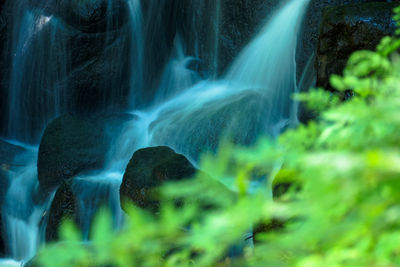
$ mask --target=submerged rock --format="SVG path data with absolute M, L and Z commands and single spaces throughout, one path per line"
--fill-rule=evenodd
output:
M 121 203 L 123 208 L 125 201 L 131 201 L 136 205 L 147 210 L 156 211 L 158 207 L 158 197 L 150 193 L 151 189 L 158 187 L 164 182 L 173 181 L 178 181 L 184 179 L 193 177 L 196 171 L 196 169 L 189 161 L 186 157 L 173 151 L 170 147 L 161 146 L 159 147 L 152 147 L 141 149 L 135 152 L 130 161 L 126 169 L 120 189 Z
M 355 51 L 364 49 L 369 50 L 374 50 L 384 36 L 393 35 L 395 28 L 395 24 L 392 18 L 392 11 L 396 4 L 380 2 L 378 3 L 368 3 L 343 6 L 335 6 L 325 8 L 321 25 L 316 59 L 317 77 L 317 85 L 330 90 L 329 79 L 331 74 L 341 74 L 350 55 Z

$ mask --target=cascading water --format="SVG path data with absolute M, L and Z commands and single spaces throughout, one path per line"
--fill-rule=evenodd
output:
M 130 78 L 131 76 L 130 84 L 129 107 L 132 108 L 137 104 L 138 99 L 140 99 L 140 93 L 139 95 L 135 92 L 141 92 L 143 88 L 143 55 L 144 51 L 143 38 L 143 19 L 141 9 L 140 0 L 128 0 L 129 11 L 130 17 L 130 24 L 132 40 L 131 51 L 131 69 Z
M 200 152 L 209 149 L 215 149 L 221 136 L 224 135 L 240 143 L 251 143 L 261 134 L 277 135 L 286 127 L 296 123 L 296 111 L 291 96 L 296 90 L 296 70 L 295 55 L 298 29 L 309 1 L 305 0 L 293 0 L 283 8 L 267 24 L 260 33 L 244 50 L 234 63 L 225 77 L 218 82 L 203 81 L 184 91 L 176 97 L 169 99 L 147 112 L 137 123 L 142 125 L 144 130 L 143 135 L 148 135 L 148 145 L 168 145 L 193 159 L 197 158 Z
M 5 135 L 10 139 L 28 143 L 37 143 L 45 124 L 51 119 L 65 111 L 66 103 L 64 94 L 66 88 L 62 81 L 65 78 L 68 64 L 65 39 L 63 39 L 63 28 L 56 18 L 49 16 L 39 9 L 28 9 L 28 2 L 21 1 L 13 3 L 9 2 L 15 14 L 11 32 L 11 68 L 9 80 L 7 131 Z M 8 255 L 17 260 L 27 260 L 34 256 L 38 247 L 44 240 L 44 229 L 46 225 L 45 215 L 51 200 L 51 196 L 41 203 L 36 203 L 33 198 L 38 186 L 36 165 L 37 153 L 37 147 L 22 145 L 25 149 L 24 153 L 18 157 L 23 158 L 24 166 L 19 166 L 8 172 L 9 187 L 5 197 L 5 202 L 2 208 L 2 221 L 6 234 L 5 239 Z
M 143 41 L 158 33 L 148 25 L 151 18 L 144 18 L 139 0 L 127 0 L 130 14 L 130 27 L 133 38 L 131 45 L 131 92 L 129 105 L 133 110 L 143 100 L 145 106 L 152 102 L 153 107 L 145 110 L 132 112 L 134 119 L 126 123 L 120 135 L 110 147 L 104 170 L 80 175 L 74 178 L 72 189 L 79 200 L 78 209 L 81 227 L 87 240 L 94 213 L 100 205 L 107 205 L 112 211 L 116 229 L 123 223 L 123 213 L 119 205 L 119 187 L 127 164 L 134 151 L 140 148 L 153 145 L 168 145 L 195 161 L 201 152 L 215 149 L 221 137 L 226 136 L 239 143 L 247 144 L 253 142 L 259 135 L 268 134 L 276 137 L 285 127 L 296 124 L 296 107 L 290 97 L 296 90 L 296 70 L 295 55 L 298 31 L 309 0 L 292 0 L 273 16 L 259 34 L 243 51 L 231 66 L 227 74 L 218 80 L 201 80 L 202 75 L 193 66 L 199 62 L 199 37 L 192 37 L 195 41 L 194 49 L 185 49 L 187 39 L 176 30 L 168 61 L 161 68 L 156 84 L 158 88 L 149 101 L 149 96 L 144 96 L 143 91 L 146 84 L 146 59 L 142 56 L 149 53 Z M 30 124 L 20 119 L 23 109 L 16 97 L 23 92 L 30 92 L 23 84 L 30 81 L 47 88 L 53 97 L 50 106 L 39 111 L 45 113 L 39 123 L 44 123 L 59 112 L 63 112 L 63 87 L 58 87 L 67 68 L 68 55 L 59 33 L 60 26 L 56 18 L 41 15 L 40 11 L 26 11 L 21 7 L 20 13 L 24 14 L 14 34 L 15 43 L 14 48 L 13 69 L 10 86 L 15 89 L 15 95 L 10 95 L 10 107 L 15 106 L 15 123 Z M 33 256 L 42 240 L 41 228 L 45 227 L 46 211 L 50 202 L 46 201 L 36 204 L 32 197 L 37 187 L 36 149 L 28 150 L 32 164 L 27 164 L 16 171 L 10 179 L 11 183 L 3 209 L 3 222 L 6 227 L 10 256 L 18 260 L 27 260 Z M 43 79 L 35 71 L 22 77 L 16 70 L 20 68 L 28 70 L 32 60 L 49 63 L 49 69 L 43 67 Z M 59 44 L 59 53 L 44 50 L 31 57 L 26 49 L 36 43 L 35 47 L 46 48 L 50 41 Z M 211 44 L 213 58 L 208 66 L 213 69 L 210 73 L 217 73 L 218 36 L 213 36 Z M 22 132 L 37 135 L 36 130 L 9 125 L 9 137 L 25 140 L 12 132 Z M 216 1 L 214 19 L 219 17 L 220 1 Z M 39 34 L 45 29 L 53 34 L 47 35 Z M 107 0 L 109 8 L 113 4 L 113 0 Z M 50 103 L 42 99 L 38 99 L 38 103 Z M 214 34 L 218 34 L 218 26 L 216 24 Z M 192 26 L 202 24 L 195 21 Z M 109 19 L 108 26 L 114 22 Z
M 10 186 L 7 192 L 4 205 L 2 209 L 2 221 L 7 234 L 5 239 L 9 254 L 13 259 L 25 261 L 34 256 L 39 246 L 44 240 L 44 232 L 46 225 L 46 212 L 52 200 L 53 194 L 50 194 L 45 201 L 38 203 L 33 199 L 38 186 L 36 165 L 37 159 L 37 148 L 30 146 L 24 146 L 25 152 L 21 154 L 14 160 L 18 162 L 25 162 L 25 164 L 17 167 L 9 173 L 8 178 L 10 182 Z
M 5 237 L 7 255 L 15 260 L 25 262 L 35 255 L 38 248 L 44 241 L 44 236 L 47 220 L 46 215 L 54 194 L 36 199 L 38 193 L 37 160 L 38 147 L 24 144 L 29 143 L 37 144 L 44 128 L 49 121 L 57 116 L 66 112 L 76 105 L 67 102 L 66 89 L 69 85 L 67 81 L 69 73 L 71 52 L 68 46 L 68 38 L 80 33 L 71 27 L 66 28 L 66 23 L 56 16 L 48 15 L 47 4 L 23 0 L 21 1 L 8 1 L 6 6 L 13 15 L 13 20 L 9 27 L 8 49 L 11 53 L 10 60 L 11 71 L 10 72 L 8 94 L 7 130 L 4 134 L 8 139 L 17 141 L 4 141 L 21 145 L 25 148 L 25 152 L 19 156 L 24 158 L 24 164 L 7 172 L 10 185 L 7 191 L 2 209 L 2 220 Z M 100 197 L 109 199 L 118 198 L 114 202 L 119 204 L 119 197 L 116 184 L 111 193 L 104 193 L 110 191 L 107 180 L 106 187 L 96 184 L 91 192 L 82 192 L 78 186 L 74 187 L 79 195 L 81 204 L 78 208 L 95 210 L 93 206 L 99 204 L 94 200 L 86 196 L 91 193 Z M 115 59 L 109 62 L 109 71 L 121 73 L 120 52 L 106 46 L 116 42 L 114 34 L 106 34 L 104 54 L 113 54 L 109 57 Z M 115 16 L 107 16 L 107 32 L 115 33 L 117 22 Z M 140 55 L 140 46 L 133 42 L 132 55 Z M 119 97 L 121 93 L 116 96 L 104 94 L 104 102 Z M 87 6 L 81 7 L 80 2 L 74 3 L 76 8 L 84 13 Z M 109 14 L 114 8 L 113 1 L 109 0 L 107 8 Z M 132 18 L 132 28 L 139 28 L 137 18 Z M 134 10 L 137 0 L 130 0 L 130 7 Z M 136 40 L 140 40 L 142 34 L 138 32 L 134 36 Z M 110 86 L 119 87 L 110 80 Z M 117 220 L 116 224 L 121 224 L 121 219 Z M 141 71 L 138 64 L 136 72 Z M 140 61 L 134 57 L 133 62 Z M 121 79 L 120 75 L 112 76 Z M 1 261 L 0 265 L 9 262 Z M 100 0 L 93 6 L 99 5 Z
M 200 80 L 199 74 L 194 70 L 190 69 L 189 66 L 191 64 L 195 65 L 199 60 L 193 57 L 185 57 L 184 50 L 182 40 L 179 36 L 176 36 L 174 42 L 173 55 L 167 64 L 162 74 L 160 83 L 154 102 L 156 105 L 168 98 L 177 94 L 185 89 L 190 88 L 194 84 Z
M 8 117 L 7 131 L 6 136 L 10 139 L 16 139 L 24 142 L 33 143 L 38 142 L 43 128 L 53 118 L 65 111 L 66 107 L 66 101 L 65 94 L 66 84 L 62 82 L 65 79 L 68 65 L 68 55 L 66 49 L 66 42 L 62 25 L 55 17 L 46 15 L 42 10 L 36 9 L 31 10 L 26 6 L 29 4 L 24 1 L 16 1 L 14 4 L 15 20 L 12 27 L 11 68 L 11 72 L 9 84 Z

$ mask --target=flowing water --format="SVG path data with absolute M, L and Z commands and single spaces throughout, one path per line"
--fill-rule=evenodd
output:
M 38 142 L 43 128 L 50 120 L 65 111 L 66 105 L 65 93 L 66 85 L 61 82 L 66 76 L 68 60 L 68 56 L 63 27 L 55 17 L 46 15 L 43 11 L 37 9 L 31 10 L 27 8 L 25 1 L 15 1 L 14 5 L 15 13 L 11 31 L 13 43 L 10 49 L 11 55 L 11 66 L 8 102 L 8 120 L 6 138 L 16 139 L 24 142 L 33 143 Z
M 46 212 L 49 207 L 54 194 L 50 194 L 44 201 L 38 202 L 34 199 L 38 186 L 36 163 L 37 161 L 37 147 L 28 146 L 18 143 L 12 143 L 16 145 L 22 146 L 25 151 L 16 157 L 13 161 L 18 162 L 17 167 L 7 173 L 10 184 L 5 198 L 5 202 L 2 209 L 2 219 L 3 225 L 6 230 L 5 241 L 9 256 L 16 260 L 27 260 L 34 256 L 39 246 L 44 240 L 44 236 L 46 224 Z
M 213 58 L 210 62 L 210 79 L 205 79 L 198 67 L 199 61 L 199 39 L 195 30 L 191 39 L 195 40 L 192 49 L 188 49 L 187 39 L 184 33 L 177 31 L 172 41 L 166 62 L 158 73 L 157 88 L 149 101 L 143 93 L 147 78 L 146 48 L 144 41 L 159 33 L 148 25 L 149 17 L 145 18 L 139 0 L 127 0 L 130 14 L 130 33 L 131 37 L 130 74 L 131 91 L 129 103 L 134 119 L 125 123 L 119 137 L 111 144 L 104 169 L 99 171 L 80 175 L 74 178 L 72 189 L 79 200 L 78 207 L 81 228 L 87 240 L 94 214 L 100 205 L 107 205 L 113 213 L 115 229 L 122 225 L 124 216 L 119 202 L 119 187 L 127 164 L 134 151 L 140 148 L 155 145 L 167 145 L 184 154 L 195 163 L 201 153 L 208 150 L 215 151 L 221 137 L 227 137 L 237 143 L 250 144 L 260 135 L 278 136 L 285 128 L 297 125 L 297 107 L 290 96 L 297 91 L 295 54 L 299 29 L 309 0 L 291 0 L 279 10 L 240 54 L 223 77 L 215 79 L 218 66 L 218 25 L 221 1 L 216 1 L 213 19 L 216 20 L 209 47 Z M 68 68 L 68 52 L 62 35 L 63 25 L 54 17 L 45 15 L 39 10 L 32 11 L 22 5 L 17 9 L 21 17 L 13 31 L 13 61 L 10 82 L 8 137 L 25 142 L 32 142 L 47 122 L 58 114 L 65 112 L 62 81 Z M 48 196 L 47 200 L 36 204 L 34 197 L 38 186 L 36 165 L 37 147 L 29 147 L 24 155 L 28 159 L 26 165 L 9 174 L 10 185 L 3 208 L 3 223 L 6 229 L 9 256 L 16 260 L 25 261 L 32 257 L 43 240 L 43 230 L 46 225 L 46 217 L 52 196 Z M 41 108 L 33 106 L 24 106 L 21 97 L 35 98 L 34 103 L 42 103 Z M 152 105 L 142 110 L 134 110 L 142 100 Z M 39 87 L 47 88 L 48 96 L 43 96 L 34 90 Z M 193 19 L 192 27 L 200 23 Z M 37 70 L 31 67 L 36 60 Z M 112 0 L 108 0 L 108 6 L 112 6 Z M 115 23 L 110 18 L 108 25 Z M 30 81 L 35 86 L 29 87 Z
M 215 150 L 221 135 L 227 136 L 236 142 L 245 144 L 253 142 L 260 134 L 276 136 L 286 127 L 295 125 L 298 121 L 296 116 L 297 110 L 290 96 L 297 91 L 295 54 L 297 41 L 297 33 L 308 2 L 307 0 L 294 0 L 280 10 L 264 27 L 259 34 L 242 52 L 234 62 L 226 75 L 218 81 L 202 81 L 182 91 L 177 96 L 167 99 L 162 103 L 143 113 L 138 121 L 132 123 L 139 123 L 144 131 L 139 135 L 147 135 L 145 146 L 152 145 L 168 145 L 193 159 L 197 159 L 200 152 L 208 149 Z

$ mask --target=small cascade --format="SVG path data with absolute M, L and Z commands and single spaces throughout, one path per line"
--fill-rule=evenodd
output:
M 26 152 L 19 156 L 18 163 L 28 159 L 27 165 L 18 167 L 14 170 L 9 172 L 10 187 L 7 192 L 4 205 L 2 208 L 2 221 L 7 234 L 6 238 L 6 242 L 9 254 L 13 259 L 21 261 L 27 261 L 34 256 L 38 248 L 44 241 L 44 233 L 47 221 L 47 211 L 54 195 L 50 195 L 46 200 L 40 203 L 36 203 L 34 196 L 37 191 L 38 185 L 36 166 L 37 152 L 37 148 L 25 146 Z
M 310 0 L 293 0 L 278 12 L 264 27 L 259 34 L 241 53 L 231 66 L 225 78 L 227 81 L 233 81 L 235 86 L 245 89 L 253 88 L 260 92 L 262 96 L 268 99 L 268 105 L 265 105 L 267 118 L 263 119 L 264 123 L 270 127 L 269 131 L 275 133 L 279 134 L 286 125 L 292 125 L 297 123 L 297 119 L 296 112 L 293 111 L 293 104 L 292 95 L 297 92 L 296 77 L 296 63 L 295 58 L 297 43 L 297 39 L 303 17 L 307 6 Z
M 107 156 L 106 165 L 102 171 L 87 173 L 74 178 L 72 189 L 78 200 L 78 217 L 84 240 L 90 239 L 90 227 L 98 209 L 103 207 L 109 209 L 112 215 L 114 226 L 116 230 L 122 226 L 124 219 L 124 213 L 120 205 L 120 200 L 119 189 L 121 184 L 125 169 L 134 151 L 145 146 L 148 140 L 135 139 L 131 136 L 140 136 L 142 129 L 139 125 L 128 122 L 126 122 L 120 135 L 114 141 Z
M 142 92 L 143 88 L 143 78 L 144 80 L 143 71 L 144 62 L 143 55 L 144 51 L 143 36 L 143 21 L 142 10 L 140 0 L 128 0 L 130 19 L 131 44 L 130 67 L 131 68 L 130 75 L 131 79 L 130 82 L 130 86 L 129 107 L 134 108 L 140 100 L 142 96 L 140 93 L 138 94 L 137 92 Z
M 80 218 L 80 228 L 82 232 L 84 240 L 89 240 L 90 230 L 93 220 L 99 208 L 104 207 L 109 208 L 113 218 L 114 228 L 118 229 L 122 226 L 124 214 L 120 206 L 119 188 L 122 181 L 122 172 L 102 172 L 99 174 L 75 177 L 74 179 L 72 188 L 73 192 L 79 201 L 78 206 L 78 218 Z
M 292 0 L 289 4 L 285 5 L 264 27 L 259 34 L 243 51 L 232 65 L 228 73 L 222 80 L 215 82 L 203 81 L 183 91 L 178 95 L 153 108 L 143 117 L 145 121 L 135 122 L 145 126 L 143 134 L 148 135 L 148 145 L 167 145 L 195 160 L 201 151 L 215 149 L 221 136 L 225 136 L 238 143 L 247 144 L 252 143 L 261 133 L 276 136 L 286 127 L 297 123 L 296 112 L 291 96 L 297 91 L 295 54 L 297 42 L 297 34 L 309 0 Z
M 174 47 L 172 57 L 167 64 L 165 68 L 161 77 L 160 85 L 156 95 L 154 103 L 157 104 L 161 103 L 166 99 L 168 99 L 175 95 L 192 86 L 200 80 L 200 77 L 197 71 L 195 70 L 199 60 L 193 57 L 189 57 L 185 56 L 182 40 L 179 35 L 175 37 L 174 43 Z M 193 69 L 189 68 L 192 67 Z

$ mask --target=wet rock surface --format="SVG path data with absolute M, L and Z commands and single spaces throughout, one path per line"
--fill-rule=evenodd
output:
M 78 117 L 70 115 L 66 115 L 54 120 L 46 129 L 40 144 L 38 156 L 38 177 L 41 189 L 48 192 L 60 185 L 63 181 L 71 178 L 82 172 L 101 169 L 108 151 L 108 145 L 114 135 L 118 135 L 118 133 L 125 121 L 131 119 L 130 115 L 118 115 L 107 115 L 84 117 Z
M 382 4 L 387 3 L 399 3 L 398 0 L 389 1 L 391 0 L 383 0 L 379 1 L 375 0 L 311 0 L 303 25 L 302 33 L 300 34 L 299 41 L 296 58 L 298 66 L 298 71 L 297 75 L 299 80 L 301 76 L 301 72 L 306 64 L 309 58 L 317 51 L 318 43 L 320 32 L 320 26 L 322 22 L 323 18 L 322 14 L 325 7 L 335 7 L 350 5 L 361 5 L 365 3 L 369 3 L 378 2 Z
M 121 204 L 123 208 L 125 201 L 131 201 L 136 205 L 142 208 L 152 211 L 156 211 L 158 207 L 158 197 L 151 190 L 160 186 L 163 182 L 174 181 L 178 181 L 184 179 L 193 177 L 196 171 L 195 167 L 182 155 L 175 152 L 170 148 L 165 146 L 163 147 L 151 147 L 138 150 L 133 155 L 126 169 L 120 189 Z
M 129 18 L 127 2 L 122 0 L 115 0 L 111 1 L 105 0 L 51 0 L 47 1 L 33 0 L 29 0 L 29 5 L 31 9 L 40 8 L 48 15 L 54 15 L 61 18 L 69 25 L 83 32 L 92 33 L 97 33 L 115 30 L 116 29 L 127 22 Z M 112 21 L 112 25 L 108 22 Z
M 341 74 L 350 55 L 355 51 L 364 49 L 373 50 L 383 37 L 394 33 L 395 25 L 391 18 L 393 8 L 399 4 L 394 3 L 376 2 L 374 3 L 367 3 L 328 7 L 324 9 L 320 28 L 316 58 L 317 80 L 317 86 L 330 89 L 329 80 L 330 74 Z
M 151 126 L 153 144 L 164 144 L 174 148 L 180 151 L 192 159 L 198 160 L 200 155 L 204 150 L 211 151 L 216 151 L 221 136 L 224 136 L 236 144 L 249 145 L 256 141 L 258 134 L 261 130 L 275 137 L 279 132 L 280 128 L 280 118 L 274 117 L 274 109 L 277 108 L 272 96 L 268 98 L 256 90 L 249 90 L 230 97 L 228 101 L 211 101 L 204 104 L 200 110 L 195 108 L 184 110 L 167 110 L 165 113 L 161 113 L 159 117 Z M 265 124 L 272 126 L 267 129 L 264 128 L 261 118 L 270 118 Z M 244 132 L 239 130 L 241 129 L 248 129 Z M 255 114 L 259 116 L 252 116 Z
M 131 42 L 128 8 L 125 1 L 44 1 L 30 0 L 26 12 L 30 12 L 34 17 L 34 33 L 28 40 L 26 47 L 26 54 L 35 55 L 27 59 L 14 52 L 16 41 L 12 36 L 18 36 L 20 29 L 20 21 L 26 13 L 17 8 L 15 2 L 9 1 L 0 16 L 0 70 L 2 74 L 0 78 L 0 133 L 7 136 L 10 122 L 11 113 L 15 111 L 10 103 L 12 72 L 13 64 L 18 63 L 19 71 L 18 83 L 21 91 L 19 109 L 26 114 L 20 114 L 21 118 L 31 118 L 33 123 L 27 123 L 25 127 L 33 127 L 33 129 L 22 129 L 16 132 L 32 132 L 31 137 L 16 136 L 30 143 L 37 143 L 46 124 L 60 114 L 68 113 L 81 114 L 95 114 L 106 110 L 117 111 L 125 110 L 129 101 L 130 71 L 129 67 Z M 39 70 L 32 76 L 31 69 Z
M 317 56 L 317 85 L 326 88 L 330 88 L 329 83 L 329 78 L 331 74 L 341 74 L 350 55 L 355 51 L 363 49 L 373 50 L 383 37 L 394 33 L 395 25 L 391 18 L 392 10 L 396 4 L 378 3 L 370 3 L 361 5 L 352 5 L 344 7 L 333 7 L 325 9 L 323 20 L 321 25 Z
M 7 142 L 0 139 L 0 207 L 2 207 L 5 195 L 9 184 L 8 177 L 9 172 L 12 172 L 14 169 L 24 165 L 26 163 L 23 158 L 17 156 L 20 155 L 26 150 L 19 146 L 11 144 Z
M 78 224 L 77 201 L 78 201 L 73 193 L 72 186 L 72 179 L 63 182 L 56 192 L 50 208 L 48 212 L 48 221 L 45 234 L 45 238 L 47 242 L 51 241 L 55 241 L 59 239 L 59 228 L 63 220 L 67 219 L 72 221 Z

